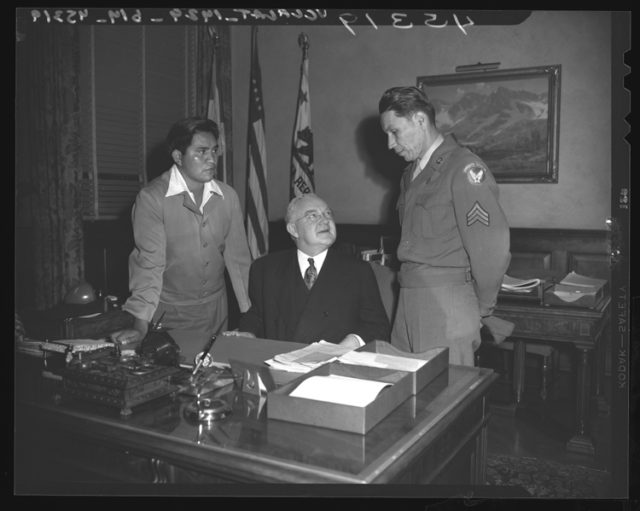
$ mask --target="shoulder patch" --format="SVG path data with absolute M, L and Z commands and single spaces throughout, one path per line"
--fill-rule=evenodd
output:
M 484 181 L 486 177 L 487 169 L 482 165 L 476 162 L 468 164 L 464 167 L 463 171 L 467 176 L 468 181 L 472 184 L 480 184 Z

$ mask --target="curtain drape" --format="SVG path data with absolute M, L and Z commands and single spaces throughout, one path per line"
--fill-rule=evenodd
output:
M 16 41 L 15 184 L 16 243 L 15 248 L 15 289 L 16 307 L 45 309 L 60 303 L 66 291 L 83 277 L 83 236 L 81 204 L 79 149 L 79 106 L 78 93 L 79 71 L 78 32 L 73 26 L 54 25 L 34 25 L 22 31 Z

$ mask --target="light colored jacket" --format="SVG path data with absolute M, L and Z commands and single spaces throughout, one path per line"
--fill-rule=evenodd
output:
M 122 308 L 139 318 L 150 322 L 160 301 L 177 305 L 201 304 L 211 300 L 225 285 L 224 270 L 227 269 L 241 313 L 250 308 L 248 293 L 249 268 L 252 261 L 247 242 L 238 196 L 234 189 L 222 182 L 216 181 L 223 195 L 215 194 L 208 200 L 201 213 L 187 192 L 166 197 L 172 171 L 167 171 L 150 183 L 139 192 L 132 210 L 132 217 L 135 246 L 129 258 L 130 297 Z

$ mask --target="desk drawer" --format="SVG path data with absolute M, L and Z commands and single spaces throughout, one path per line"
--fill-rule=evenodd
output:
M 591 318 L 569 317 L 569 314 L 553 316 L 552 315 L 538 316 L 531 314 L 525 316 L 515 313 L 501 311 L 496 314 L 501 318 L 513 322 L 515 326 L 513 334 L 514 337 L 522 336 L 536 339 L 553 338 L 564 338 L 567 340 L 593 339 L 602 328 L 602 318 Z
M 457 418 L 420 454 L 418 458 L 391 483 L 399 484 L 483 484 L 477 480 L 483 477 L 485 458 L 485 451 L 484 447 L 486 422 L 484 397 Z

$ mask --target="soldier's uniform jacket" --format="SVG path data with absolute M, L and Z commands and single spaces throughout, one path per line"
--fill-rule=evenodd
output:
M 479 305 L 481 318 L 492 313 L 505 271 L 510 261 L 509 242 L 509 227 L 498 200 L 499 190 L 494 178 L 482 160 L 469 150 L 462 147 L 449 134 L 434 152 L 422 172 L 412 181 L 413 171 L 418 162 L 409 165 L 402 176 L 401 191 L 397 206 L 402 230 L 397 256 L 402 263 L 401 272 L 416 268 L 471 269 Z

